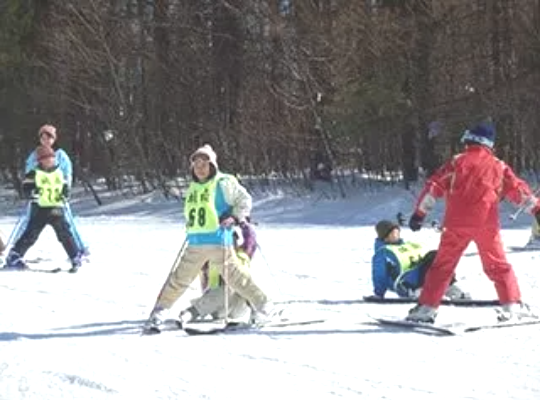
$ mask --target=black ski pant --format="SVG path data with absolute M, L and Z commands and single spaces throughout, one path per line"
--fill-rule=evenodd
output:
M 421 261 L 420 262 L 419 266 L 420 272 L 420 277 L 419 284 L 420 282 L 420 287 L 423 287 L 426 274 L 428 270 L 431 266 L 432 265 L 434 260 L 437 253 L 437 250 L 432 250 L 425 254 Z M 457 282 L 457 281 L 456 277 L 454 272 L 450 284 L 451 285 Z
M 65 216 L 63 207 L 48 208 L 40 207 L 36 204 L 32 204 L 29 221 L 25 230 L 13 247 L 13 251 L 17 252 L 22 258 L 29 248 L 35 244 L 46 225 L 51 225 L 55 232 L 57 237 L 71 260 L 78 255 L 78 248 L 75 240 L 71 232 L 70 226 Z

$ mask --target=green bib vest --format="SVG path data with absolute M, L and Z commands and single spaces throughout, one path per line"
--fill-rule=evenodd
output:
M 408 242 L 401 245 L 386 245 L 387 249 L 393 253 L 396 257 L 398 259 L 401 270 L 400 274 L 408 271 L 414 268 L 418 262 L 423 258 L 424 252 L 421 246 L 415 243 Z
M 62 172 L 58 169 L 51 172 L 46 172 L 38 169 L 36 170 L 35 181 L 36 187 L 39 191 L 38 204 L 41 207 L 46 208 L 63 207 L 62 192 L 65 183 Z
M 215 199 L 216 189 L 219 179 L 217 177 L 205 183 L 192 182 L 190 185 L 186 194 L 186 200 L 184 209 L 184 213 L 186 221 L 186 229 L 188 234 L 211 233 L 219 229 L 219 217 L 215 205 Z
M 220 274 L 218 268 L 214 265 L 210 263 L 208 271 L 208 284 L 207 289 L 215 289 L 221 286 Z M 236 250 L 236 254 L 240 262 L 241 268 L 250 268 L 250 259 L 248 255 L 242 250 Z

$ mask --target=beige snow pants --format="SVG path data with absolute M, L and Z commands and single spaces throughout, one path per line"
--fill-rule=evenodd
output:
M 207 245 L 208 246 L 192 246 L 188 245 L 185 251 L 165 285 L 158 299 L 156 306 L 159 308 L 170 309 L 174 304 L 186 291 L 198 275 L 201 269 L 202 265 L 208 261 L 216 266 L 229 287 L 241 297 L 248 301 L 255 309 L 260 310 L 268 301 L 267 297 L 264 293 L 254 282 L 248 269 L 242 268 L 233 246 L 227 247 Z
M 202 296 L 192 300 L 191 304 L 197 311 L 200 316 L 205 316 L 210 315 L 214 318 L 219 319 L 225 318 L 225 301 L 224 303 L 225 289 L 223 285 L 219 287 L 207 290 Z M 250 309 L 248 303 L 244 299 L 229 288 L 227 288 L 228 296 L 228 318 L 235 320 L 244 318 L 248 319 L 250 315 Z

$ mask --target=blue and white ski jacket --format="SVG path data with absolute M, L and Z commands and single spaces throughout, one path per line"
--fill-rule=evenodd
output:
M 408 288 L 414 290 L 420 287 L 421 278 L 420 267 L 421 263 L 417 264 L 411 269 L 404 273 L 401 263 L 395 253 L 391 250 L 389 246 L 394 246 L 404 245 L 406 242 L 402 239 L 391 245 L 389 245 L 382 240 L 377 238 L 374 245 L 375 253 L 372 258 L 372 282 L 374 290 L 374 294 L 383 298 L 387 290 L 397 293 L 401 297 L 409 297 L 410 295 Z M 395 281 L 399 278 L 399 282 Z
M 66 152 L 62 149 L 56 149 L 55 154 L 56 164 L 63 174 L 63 176 L 68 186 L 70 188 L 72 184 L 73 170 L 72 163 L 69 157 Z M 38 165 L 36 150 L 31 152 L 26 161 L 25 168 L 25 175 L 31 171 L 36 169 Z

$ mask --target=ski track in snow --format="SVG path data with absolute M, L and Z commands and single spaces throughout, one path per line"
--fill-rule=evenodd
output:
M 73 204 L 82 237 L 91 246 L 91 263 L 85 264 L 78 274 L 0 273 L 0 399 L 217 399 L 288 399 L 305 398 L 328 399 L 510 399 L 523 400 L 540 398 L 539 325 L 477 332 L 454 337 L 439 337 L 370 325 L 367 314 L 404 316 L 411 305 L 361 304 L 358 299 L 371 292 L 370 265 L 374 235 L 373 224 L 380 218 L 393 218 L 397 211 L 410 211 L 412 197 L 403 190 L 394 189 L 368 193 L 337 201 L 267 198 L 255 203 L 255 213 L 260 223 L 257 230 L 262 252 L 256 253 L 253 266 L 257 280 L 278 300 L 283 301 L 288 315 L 328 317 L 327 323 L 267 329 L 263 332 L 239 332 L 228 335 L 188 337 L 176 330 L 157 336 L 140 336 L 140 327 L 148 315 L 184 237 L 179 204 L 129 200 L 111 203 L 101 208 L 91 206 L 91 199 L 80 199 Z M 471 245 L 457 270 L 461 285 L 477 298 L 494 299 L 494 289 L 482 272 L 475 247 Z M 508 254 L 515 267 L 526 301 L 540 307 L 538 252 Z M 47 227 L 37 244 L 27 253 L 28 258 L 43 257 L 40 268 L 68 267 L 66 258 L 51 229 Z M 490 308 L 463 308 L 441 307 L 438 321 L 491 321 L 496 313 Z M 516 225 L 505 225 L 504 235 L 505 245 L 521 245 L 527 240 L 530 217 L 522 216 Z M 436 248 L 439 235 L 429 228 L 415 234 L 403 228 L 403 236 Z M 0 228 L 7 236 L 15 224 L 18 208 L 0 212 Z M 197 281 L 172 312 L 177 313 L 198 291 Z

